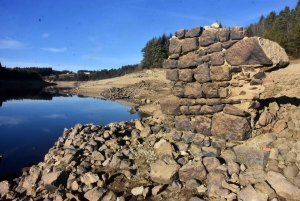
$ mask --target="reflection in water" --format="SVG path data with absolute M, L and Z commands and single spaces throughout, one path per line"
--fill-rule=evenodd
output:
M 6 178 L 7 175 L 11 175 L 16 176 L 15 173 L 19 173 L 22 168 L 29 164 L 36 164 L 44 159 L 44 156 L 62 134 L 64 129 L 73 127 L 77 123 L 85 124 L 92 123 L 96 125 L 105 125 L 114 122 L 126 121 L 132 119 L 139 119 L 142 115 L 138 113 L 132 115 L 128 111 L 129 107 L 115 102 L 87 97 L 83 98 L 78 96 L 69 96 L 65 91 L 69 89 L 55 88 L 52 87 L 40 90 L 22 90 L 0 91 L 0 102 L 2 106 L 0 109 L 0 155 L 3 155 L 2 163 L 0 165 L 0 181 Z

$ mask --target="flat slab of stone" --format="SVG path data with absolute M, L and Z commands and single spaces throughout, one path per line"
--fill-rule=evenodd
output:
M 263 150 L 255 150 L 255 149 L 244 146 L 237 146 L 233 148 L 236 155 L 236 159 L 238 163 L 243 164 L 244 164 L 248 167 L 246 168 L 252 168 L 263 169 L 266 164 L 268 157 L 268 152 L 264 152 Z
M 152 164 L 151 165 L 150 176 L 153 181 L 159 183 L 164 184 L 168 184 L 172 183 L 177 172 L 180 166 L 174 162 L 174 164 L 167 164 L 164 162 L 160 160 Z
M 280 196 L 281 197 L 291 200 L 299 200 L 300 196 L 300 189 L 291 183 L 281 174 L 273 171 L 269 171 L 267 174 L 267 181 L 274 190 L 275 190 L 276 194 Z

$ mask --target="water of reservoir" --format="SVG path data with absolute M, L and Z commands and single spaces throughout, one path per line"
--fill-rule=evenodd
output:
M 64 128 L 70 128 L 78 123 L 85 124 L 90 123 L 103 126 L 111 122 L 117 122 L 140 118 L 140 114 L 130 114 L 128 111 L 129 107 L 115 102 L 88 97 L 68 96 L 54 96 L 48 93 L 35 93 L 28 96 L 32 99 L 25 98 L 21 101 L 19 96 L 17 100 L 5 100 L 6 102 L 1 101 L 0 106 L 0 155 L 4 155 L 0 163 L 0 178 L 13 173 L 20 173 L 21 169 L 25 166 L 36 164 L 44 160 L 44 156 L 57 140 L 63 133 Z

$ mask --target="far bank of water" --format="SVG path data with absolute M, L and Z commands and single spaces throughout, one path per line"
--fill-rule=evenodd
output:
M 44 160 L 44 156 L 57 140 L 63 133 L 64 128 L 69 128 L 78 123 L 85 124 L 92 123 L 96 125 L 105 125 L 112 122 L 117 122 L 140 118 L 140 114 L 130 114 L 128 111 L 129 107 L 115 102 L 88 97 L 68 96 L 70 97 L 47 97 L 46 100 L 34 100 L 30 99 L 18 100 L 11 100 L 3 103 L 0 109 L 0 155 L 4 155 L 0 164 L 0 177 L 12 173 L 20 173 L 22 167 L 36 164 Z

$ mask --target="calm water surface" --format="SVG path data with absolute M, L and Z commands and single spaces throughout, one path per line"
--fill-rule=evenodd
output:
M 0 176 L 10 173 L 20 173 L 21 168 L 28 165 L 36 164 L 43 161 L 44 156 L 57 140 L 63 133 L 64 128 L 70 128 L 79 123 L 83 124 L 92 123 L 96 125 L 105 125 L 111 122 L 117 122 L 140 118 L 138 113 L 131 115 L 128 111 L 129 107 L 115 102 L 92 98 L 74 96 L 72 97 L 53 97 L 52 100 L 16 100 L 4 102 L 0 110 L 0 154 L 4 156 L 0 164 Z

